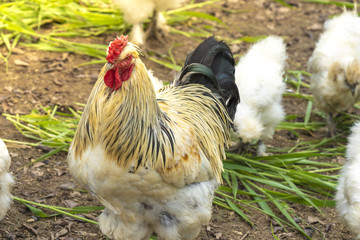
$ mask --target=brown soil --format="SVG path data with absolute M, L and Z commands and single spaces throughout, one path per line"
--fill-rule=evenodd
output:
M 1 63 L 0 82 L 0 113 L 25 114 L 40 106 L 52 106 L 56 104 L 65 107 L 74 105 L 74 102 L 85 102 L 102 66 L 94 65 L 83 67 L 74 67 L 79 64 L 91 60 L 90 57 L 73 54 L 36 51 L 20 46 L 10 58 L 9 71 L 5 73 L 5 65 Z M 214 34 L 233 39 L 248 36 L 280 35 L 286 40 L 288 53 L 288 69 L 306 70 L 306 63 L 322 30 L 322 23 L 332 15 L 341 13 L 342 8 L 331 5 L 320 5 L 291 0 L 287 1 L 293 8 L 285 7 L 275 1 L 265 0 L 250 1 L 238 0 L 226 0 L 201 10 L 219 17 L 228 27 L 217 25 L 214 29 Z M 14 144 L 8 144 L 12 160 L 11 170 L 17 181 L 12 191 L 13 195 L 41 203 L 60 206 L 91 205 L 101 205 L 89 194 L 71 190 L 76 186 L 68 171 L 65 153 L 61 153 L 29 168 L 21 168 L 26 164 L 44 154 L 45 150 Z M 0 224 L 0 239 L 105 239 L 97 227 L 91 224 L 78 221 L 68 217 L 37 218 L 23 205 L 15 201 L 6 217 Z M 273 239 L 271 228 L 271 219 L 258 212 L 250 210 L 251 218 L 257 228 L 252 228 L 233 212 L 214 206 L 213 215 L 210 226 L 204 227 L 198 239 L 244 239 L 248 240 Z M 346 227 L 339 223 L 334 208 L 321 209 L 326 214 L 322 215 L 310 207 L 290 203 L 289 206 L 302 222 L 298 223 L 303 227 L 310 226 L 313 239 L 352 239 Z M 167 54 L 167 48 L 176 43 L 173 54 L 179 63 L 184 61 L 187 52 L 195 47 L 199 41 L 171 33 L 165 40 L 166 48 L 153 40 L 148 41 L 149 48 L 158 55 Z M 0 138 L 27 141 L 8 120 L 0 115 Z M 306 105 L 304 101 L 293 99 L 284 99 L 286 113 L 304 116 Z M 161 79 L 170 81 L 175 73 L 144 58 L 145 64 L 154 71 L 155 75 Z M 276 132 L 274 140 L 266 143 L 271 146 L 293 146 L 295 142 L 286 131 Z M 305 239 L 299 233 L 290 229 L 278 229 L 274 226 L 278 239 Z M 115 37 L 115 33 L 99 37 L 80 40 L 95 43 L 106 44 Z M 244 54 L 251 44 L 243 43 L 230 46 L 235 54 Z M 324 135 L 324 129 L 311 135 L 303 134 L 306 139 L 321 139 Z M 28 61 L 28 67 L 15 64 L 16 60 Z M 178 27 L 185 31 L 191 31 L 188 23 Z M 98 213 L 86 214 L 86 217 L 96 220 Z M 6 50 L 3 46 L 0 50 L 6 56 Z M 312 218 L 321 220 L 313 224 Z M 229 9 L 237 10 L 230 14 Z M 335 159 L 328 158 L 329 163 Z

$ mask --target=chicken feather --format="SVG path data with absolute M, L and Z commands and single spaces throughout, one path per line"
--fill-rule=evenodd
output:
M 241 96 L 241 101 L 237 106 L 234 122 L 236 136 L 240 137 L 243 142 L 248 143 L 260 140 L 257 154 L 261 155 L 265 154 L 265 146 L 261 140 L 271 139 L 274 133 L 274 129 L 278 123 L 284 119 L 285 113 L 281 104 L 282 96 L 285 90 L 285 83 L 282 76 L 284 71 L 287 56 L 285 44 L 281 38 L 274 36 L 270 36 L 253 45 L 246 54 L 240 60 L 235 69 L 236 82 Z
M 10 173 L 9 174 L 9 170 L 11 159 L 9 153 L 4 142 L 0 138 L 0 220 L 2 220 L 5 216 L 9 208 L 12 201 L 11 195 L 10 192 L 10 188 L 14 181 Z
M 198 83 L 182 83 L 176 81 L 155 92 L 151 77 L 139 57 L 137 48 L 129 43 L 120 53 L 118 59 L 104 66 L 90 95 L 68 155 L 71 174 L 78 182 L 88 188 L 106 207 L 98 220 L 102 232 L 111 238 L 133 240 L 148 239 L 154 230 L 161 239 L 171 240 L 186 239 L 194 239 L 198 234 L 202 224 L 209 223 L 214 190 L 221 181 L 222 161 L 225 157 L 225 148 L 230 144 L 230 134 L 231 120 L 221 100 L 224 96 Z M 134 65 L 130 78 L 122 83 L 118 90 L 110 89 L 104 82 L 104 75 L 119 62 L 130 57 Z
M 328 115 L 328 135 L 333 136 L 336 134 L 335 129 L 335 124 L 333 121 L 333 115 L 334 113 L 348 110 L 354 103 L 360 100 L 360 90 L 359 92 L 360 75 L 360 19 L 357 15 L 356 11 L 346 11 L 338 16 L 326 21 L 324 25 L 325 30 L 320 37 L 317 43 L 313 53 L 308 62 L 308 71 L 312 74 L 310 80 L 311 91 L 313 92 L 315 106 Z
M 341 172 L 338 182 L 337 190 L 335 198 L 336 202 L 336 207 L 340 218 L 349 228 L 356 236 L 357 239 L 360 239 L 360 182 L 359 174 L 360 168 L 360 153 L 359 149 L 360 145 L 360 122 L 356 122 L 351 129 L 351 134 L 348 139 L 348 143 L 346 152 L 346 156 L 347 160 Z
M 136 44 L 141 45 L 145 43 L 146 38 L 145 34 L 143 30 L 143 21 L 147 20 L 154 12 L 153 21 L 156 21 L 154 28 L 164 32 L 164 33 L 168 32 L 168 28 L 166 24 L 166 20 L 161 12 L 166 10 L 175 8 L 181 6 L 184 0 L 130 0 L 113 0 L 113 4 L 123 12 L 123 17 L 126 23 L 133 25 L 130 36 L 131 36 L 131 41 Z M 150 31 L 157 31 L 154 29 L 150 29 Z

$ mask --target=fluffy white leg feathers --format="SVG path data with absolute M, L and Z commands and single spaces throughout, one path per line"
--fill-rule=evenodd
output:
M 347 161 L 344 166 L 341 173 L 338 184 L 337 191 L 335 198 L 336 202 L 336 207 L 339 215 L 341 219 L 349 228 L 352 232 L 356 234 L 357 238 L 360 239 L 360 171 L 360 122 L 357 122 L 351 129 L 352 133 L 348 139 L 347 151 L 346 153 Z
M 9 208 L 12 201 L 11 195 L 10 192 L 10 188 L 14 181 L 10 173 L 8 173 L 11 161 L 9 153 L 4 142 L 0 139 L 0 220 L 2 220 L 5 216 Z

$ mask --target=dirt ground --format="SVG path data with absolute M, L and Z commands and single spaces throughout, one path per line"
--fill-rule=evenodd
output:
M 100 70 L 102 66 L 96 65 L 75 67 L 79 64 L 91 60 L 90 57 L 73 54 L 36 51 L 19 46 L 10 58 L 9 72 L 5 73 L 5 63 L 0 63 L 0 113 L 25 114 L 40 106 L 51 106 L 57 104 L 64 107 L 73 106 L 75 101 L 85 103 Z M 275 1 L 265 0 L 225 0 L 200 10 L 219 17 L 228 27 L 217 25 L 213 34 L 233 39 L 248 36 L 278 35 L 283 37 L 287 43 L 288 59 L 288 70 L 306 70 L 306 63 L 323 28 L 323 22 L 333 15 L 341 13 L 342 9 L 333 5 L 311 4 L 293 0 L 285 1 L 293 7 L 285 7 Z M 101 205 L 89 194 L 73 190 L 81 187 L 76 185 L 69 173 L 65 153 L 61 153 L 25 170 L 23 166 L 45 153 L 43 149 L 32 148 L 14 144 L 8 144 L 12 160 L 11 170 L 17 181 L 12 191 L 13 195 L 41 203 L 52 205 L 70 207 L 81 205 Z M 0 222 L 0 239 L 105 239 L 97 227 L 91 224 L 78 221 L 68 217 L 38 218 L 33 216 L 25 206 L 15 201 L 5 219 Z M 271 230 L 271 220 L 258 212 L 253 212 L 251 218 L 257 228 L 252 228 L 235 213 L 214 206 L 210 226 L 203 227 L 201 234 L 197 239 L 247 240 L 274 239 Z M 346 227 L 339 223 L 334 208 L 322 209 L 326 215 L 320 214 L 310 207 L 294 204 L 289 204 L 300 220 L 300 227 L 312 226 L 306 229 L 314 239 L 352 239 Z M 148 41 L 148 46 L 156 55 L 167 54 L 167 49 L 175 42 L 173 55 L 179 63 L 184 61 L 188 51 L 196 46 L 200 42 L 175 34 L 171 34 L 165 39 L 166 47 L 153 40 Z M 0 138 L 27 141 L 13 125 L 0 115 Z M 304 115 L 306 106 L 301 100 L 283 99 L 287 114 Z M 171 81 L 174 72 L 144 58 L 145 64 L 154 71 L 155 75 L 161 79 Z M 273 146 L 282 145 L 291 146 L 295 142 L 283 131 L 274 135 L 274 140 L 266 143 Z M 305 239 L 299 233 L 290 229 L 276 229 L 275 235 L 281 239 Z M 106 44 L 115 37 L 115 34 L 109 34 L 100 37 L 87 39 L 86 42 Z M 251 44 L 242 43 L 237 45 L 231 45 L 234 54 L 244 54 Z M 177 27 L 184 31 L 192 31 L 188 23 Z M 19 60 L 29 62 L 28 67 L 15 64 Z M 86 214 L 88 218 L 96 220 L 98 213 Z M 314 138 L 321 138 L 325 132 L 314 133 Z M 6 50 L 3 46 L 0 50 L 6 56 Z M 317 218 L 321 221 L 312 222 L 312 218 Z

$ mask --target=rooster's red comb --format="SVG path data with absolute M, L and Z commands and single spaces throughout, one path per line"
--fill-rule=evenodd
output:
M 116 38 L 114 41 L 110 42 L 109 46 L 107 50 L 107 55 L 106 60 L 111 63 L 114 63 L 115 61 L 121 53 L 123 49 L 128 43 L 128 36 L 121 35 L 121 36 Z

